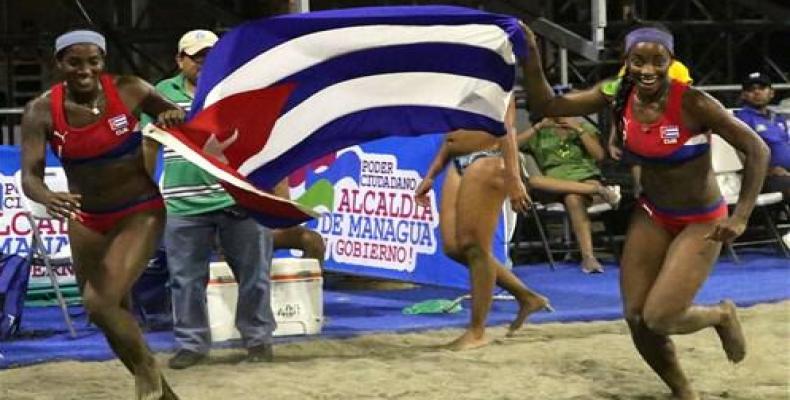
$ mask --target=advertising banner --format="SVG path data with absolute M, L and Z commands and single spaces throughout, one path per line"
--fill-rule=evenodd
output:
M 13 146 L 0 146 L 0 253 L 27 256 L 31 249 L 32 241 L 32 233 L 30 224 L 25 212 L 25 201 L 20 179 L 20 154 L 19 147 Z M 42 219 L 35 221 L 42 235 L 43 243 L 49 254 L 61 256 L 70 256 L 67 221 L 63 221 L 55 219 Z M 50 280 L 43 265 L 32 265 L 29 285 L 32 289 L 52 286 Z M 46 169 L 47 179 L 65 179 L 65 175 L 54 155 L 48 152 L 46 162 Z M 61 285 L 75 285 L 76 282 L 72 265 L 66 264 L 56 266 L 55 272 Z
M 429 207 L 419 206 L 414 199 L 414 191 L 442 143 L 443 135 L 431 135 L 418 138 L 390 138 L 348 148 L 326 156 L 290 175 L 291 197 L 321 213 L 321 217 L 307 223 L 307 227 L 321 233 L 327 246 L 325 270 L 349 274 L 455 287 L 468 287 L 468 274 L 466 268 L 444 256 L 439 228 L 439 205 L 444 172 L 436 180 Z M 19 179 L 19 147 L 0 145 L 0 253 L 26 255 L 30 249 L 32 237 L 28 221 L 24 214 L 23 194 Z M 41 219 L 38 223 L 49 253 L 70 254 L 67 222 Z M 493 242 L 495 258 L 506 260 L 505 222 L 501 221 Z M 50 285 L 42 265 L 31 268 L 31 288 Z M 73 268 L 68 265 L 56 268 L 60 283 L 74 284 Z M 63 174 L 55 157 L 48 153 L 47 174 Z M 280 251 L 276 256 L 294 256 L 295 251 Z
M 327 247 L 325 269 L 332 271 L 444 286 L 468 287 L 468 275 L 465 267 L 444 256 L 439 224 L 439 205 L 444 177 L 444 172 L 436 179 L 434 189 L 430 194 L 431 203 L 429 207 L 419 206 L 414 199 L 414 192 L 442 143 L 443 135 L 431 135 L 418 138 L 390 138 L 348 148 L 326 156 L 289 177 L 292 198 L 322 213 L 319 219 L 308 222 L 306 226 L 322 234 Z M 506 258 L 505 224 L 501 221 L 493 242 L 494 256 L 503 262 Z

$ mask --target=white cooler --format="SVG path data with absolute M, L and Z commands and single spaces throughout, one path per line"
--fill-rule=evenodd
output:
M 304 335 L 317 334 L 321 332 L 323 321 L 323 302 L 321 270 L 317 260 L 294 258 L 275 258 L 272 263 L 271 274 L 272 308 L 277 326 L 273 336 Z M 216 342 L 240 338 L 240 334 L 235 327 L 235 314 L 238 292 L 236 283 L 231 270 L 225 262 L 215 262 L 210 264 L 210 275 L 207 291 L 207 305 L 212 341 Z

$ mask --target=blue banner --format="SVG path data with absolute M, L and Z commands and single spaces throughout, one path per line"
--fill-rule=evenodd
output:
M 414 192 L 443 140 L 443 135 L 428 135 L 418 139 L 394 137 L 351 147 L 326 156 L 289 177 L 292 198 L 322 213 L 319 219 L 308 222 L 307 226 L 323 235 L 327 247 L 325 268 L 331 271 L 428 284 L 466 288 L 469 284 L 467 269 L 445 256 L 440 233 L 438 206 L 445 174 L 441 174 L 435 181 L 430 207 L 419 207 L 414 199 Z M 505 224 L 501 221 L 493 242 L 494 256 L 500 260 L 506 260 Z

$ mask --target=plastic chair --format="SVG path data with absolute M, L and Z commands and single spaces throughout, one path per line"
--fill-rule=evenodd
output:
M 44 265 L 51 282 L 71 338 L 76 338 L 76 333 L 53 266 L 69 265 L 72 263 L 70 251 L 64 251 L 57 254 L 49 254 L 39 229 L 39 221 L 53 219 L 48 213 L 45 206 L 31 200 L 23 195 L 21 197 L 25 215 L 31 227 L 32 242 L 29 254 L 31 263 Z M 52 191 L 69 191 L 65 172 L 60 167 L 47 167 L 45 171 L 45 182 Z M 17 172 L 16 177 L 17 187 L 21 189 L 21 172 Z
M 741 186 L 741 173 L 743 165 L 735 149 L 727 142 L 718 135 L 713 134 L 711 139 L 712 167 L 723 196 L 729 207 L 734 205 L 738 202 Z M 735 246 L 744 246 L 758 244 L 771 243 L 775 244 L 786 258 L 790 258 L 790 253 L 781 236 L 772 217 L 769 209 L 774 206 L 786 206 L 783 201 L 782 193 L 778 192 L 759 194 L 755 204 L 755 212 L 761 216 L 764 222 L 763 227 L 769 232 L 772 238 L 746 241 L 742 240 L 726 245 L 727 251 L 736 263 L 740 261 L 735 250 Z

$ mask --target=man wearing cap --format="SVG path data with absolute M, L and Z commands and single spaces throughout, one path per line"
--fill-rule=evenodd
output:
M 782 192 L 786 200 L 790 197 L 790 150 L 790 126 L 784 116 L 776 113 L 768 108 L 774 94 L 769 77 L 759 72 L 750 73 L 744 80 L 742 86 L 741 98 L 744 104 L 743 108 L 735 112 L 736 116 L 752 128 L 764 140 L 771 150 L 771 155 L 769 167 L 763 187 L 763 192 Z
M 170 367 L 176 369 L 188 368 L 204 360 L 210 348 L 211 340 L 206 301 L 206 286 L 209 279 L 209 262 L 214 244 L 218 243 L 237 280 L 239 293 L 235 322 L 248 353 L 247 360 L 251 362 L 271 361 L 273 357 L 271 339 L 275 324 L 270 301 L 271 297 L 269 272 L 272 258 L 272 235 L 270 230 L 260 225 L 239 208 L 213 177 L 174 152 L 164 148 L 164 170 L 161 186 L 167 209 L 167 219 L 164 238 L 169 270 L 174 314 L 174 331 L 179 350 L 169 362 Z M 176 59 L 180 73 L 157 84 L 156 89 L 166 97 L 188 110 L 192 101 L 203 61 L 218 38 L 212 31 L 194 30 L 184 34 L 179 41 Z

